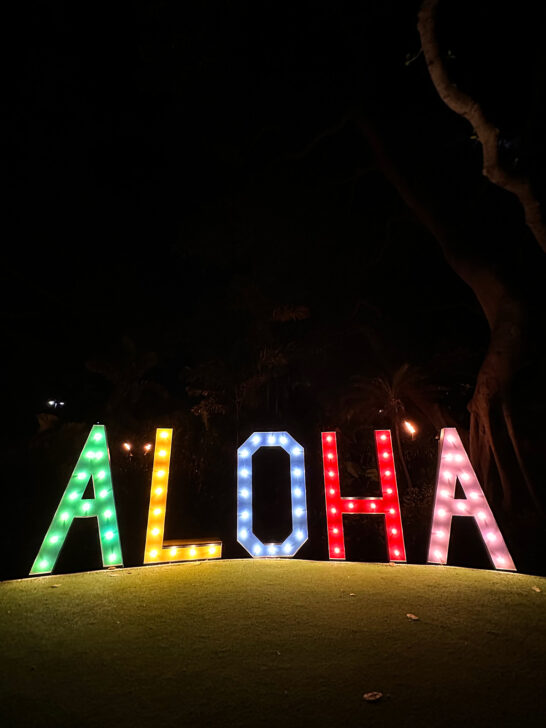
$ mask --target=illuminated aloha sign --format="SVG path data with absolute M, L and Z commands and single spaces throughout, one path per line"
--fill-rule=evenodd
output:
M 292 558 L 308 539 L 308 523 L 304 449 L 288 432 L 254 432 L 237 450 L 237 540 L 253 558 Z M 88 436 L 30 572 L 31 576 L 52 573 L 71 526 L 75 518 L 96 518 L 104 567 L 123 565 L 105 426 L 95 425 Z M 514 571 L 515 566 L 455 427 L 441 430 L 435 502 L 428 563 L 446 564 L 453 516 L 464 516 L 475 519 L 494 568 Z M 375 434 L 376 453 L 382 496 L 378 497 L 341 497 L 336 432 L 322 432 L 323 467 L 329 558 L 333 560 L 345 559 L 344 515 L 363 514 L 382 518 L 386 531 L 387 548 L 390 562 L 406 562 L 406 554 L 390 430 L 377 430 Z M 147 528 L 143 564 L 222 558 L 222 541 L 213 538 L 193 540 L 183 539 L 164 541 L 164 533 L 173 433 L 171 428 L 159 428 L 156 433 Z M 253 480 L 252 457 L 261 447 L 280 447 L 289 454 L 292 531 L 282 543 L 263 543 L 253 531 Z M 465 498 L 455 498 L 456 482 L 461 485 Z M 93 497 L 84 497 L 90 482 L 93 488 Z

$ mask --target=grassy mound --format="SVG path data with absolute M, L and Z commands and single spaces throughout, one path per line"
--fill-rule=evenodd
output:
M 77 727 L 252 726 L 469 726 L 542 726 L 544 722 L 544 659 L 546 644 L 546 579 L 524 575 L 435 567 L 296 561 L 257 561 L 249 559 L 152 567 L 38 578 L 0 584 L 1 625 L 0 722 L 3 726 Z M 380 690 L 384 697 L 374 704 L 363 701 L 363 693 Z M 419 617 L 418 622 L 407 618 L 408 612 Z

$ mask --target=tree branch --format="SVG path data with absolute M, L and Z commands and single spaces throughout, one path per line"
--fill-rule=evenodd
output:
M 431 79 L 440 97 L 449 108 L 470 122 L 482 146 L 483 154 L 483 174 L 494 184 L 516 195 L 523 208 L 527 225 L 542 249 L 546 252 L 546 226 L 541 213 L 540 204 L 534 194 L 528 178 L 515 175 L 503 169 L 499 159 L 498 148 L 499 131 L 486 117 L 480 104 L 474 99 L 454 85 L 450 80 L 440 52 L 436 29 L 439 0 L 424 0 L 418 17 L 418 29 L 425 58 Z

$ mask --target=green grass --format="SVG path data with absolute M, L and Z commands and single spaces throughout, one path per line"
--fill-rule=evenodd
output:
M 247 559 L 141 568 L 38 578 L 0 584 L 1 625 L 0 724 L 6 728 L 83 726 L 156 728 L 190 726 L 348 726 L 464 726 L 543 726 L 546 631 L 546 579 L 524 575 L 437 567 Z M 367 691 L 382 691 L 384 699 L 371 705 L 361 698 Z M 419 621 L 409 621 L 407 613 L 418 615 Z

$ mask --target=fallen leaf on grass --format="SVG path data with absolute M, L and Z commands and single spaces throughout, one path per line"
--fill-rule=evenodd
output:
M 414 614 L 410 613 L 407 613 L 406 616 L 410 621 L 419 621 L 420 618 Z
M 383 693 L 382 693 L 378 691 L 374 691 L 363 694 L 363 699 L 368 702 L 376 702 L 380 700 L 383 696 Z
M 58 588 L 61 586 L 58 584 L 53 584 L 49 586 L 51 587 L 49 588 Z
M 353 593 L 349 593 L 349 596 L 354 596 L 357 594 Z
M 533 586 L 532 589 L 536 592 L 541 592 L 541 589 L 539 587 L 535 586 Z

